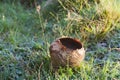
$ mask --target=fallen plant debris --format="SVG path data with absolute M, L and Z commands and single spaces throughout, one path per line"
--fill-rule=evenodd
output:
M 115 50 L 120 52 L 120 48 L 110 48 L 110 50 Z

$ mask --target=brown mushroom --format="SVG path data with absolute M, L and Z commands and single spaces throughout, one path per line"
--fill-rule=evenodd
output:
M 85 51 L 80 41 L 79 40 L 67 37 L 63 37 L 65 38 L 60 38 L 55 40 L 55 41 L 51 43 L 50 48 L 50 50 L 51 62 L 54 69 L 58 69 L 60 67 L 65 67 L 67 66 L 72 67 L 76 67 L 80 66 L 81 60 L 82 62 L 85 56 Z

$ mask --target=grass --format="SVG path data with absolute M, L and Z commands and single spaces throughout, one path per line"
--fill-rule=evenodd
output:
M 38 13 L 35 9 L 27 9 L 23 7 L 20 3 L 13 2 L 12 4 L 7 2 L 6 3 L 0 2 L 0 80 L 56 80 L 119 80 L 120 78 L 120 52 L 115 48 L 120 48 L 120 17 L 119 6 L 114 4 L 118 4 L 119 0 L 115 0 L 115 2 L 112 0 L 99 0 L 102 2 L 98 3 L 94 1 L 96 0 L 91 0 L 91 2 L 86 0 L 78 0 L 74 1 L 70 0 L 66 0 L 64 3 L 60 2 L 61 7 L 56 14 L 52 13 L 52 11 L 47 19 L 43 18 L 42 12 Z M 81 40 L 86 50 L 86 55 L 85 59 L 81 64 L 80 68 L 70 69 L 72 68 L 63 68 L 59 69 L 57 73 L 53 73 L 51 68 L 49 50 L 50 43 L 57 38 L 63 36 L 68 36 L 77 38 Z M 110 6 L 106 6 L 107 4 L 109 2 Z

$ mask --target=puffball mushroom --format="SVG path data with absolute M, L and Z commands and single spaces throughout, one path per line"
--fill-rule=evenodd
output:
M 60 67 L 67 67 L 65 66 L 74 67 L 79 67 L 81 62 L 81 60 L 82 62 L 85 56 L 85 51 L 80 41 L 72 38 L 66 37 L 62 38 L 60 38 L 55 40 L 55 41 L 51 43 L 50 47 L 50 51 L 51 61 L 53 68 L 58 69 Z

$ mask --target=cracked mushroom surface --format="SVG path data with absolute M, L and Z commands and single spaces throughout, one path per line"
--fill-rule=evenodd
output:
M 83 61 L 83 60 L 85 56 L 85 51 L 80 41 L 72 38 L 70 38 L 64 37 L 66 38 L 61 38 L 57 39 L 53 42 L 51 43 L 50 47 L 50 51 L 51 61 L 53 68 L 65 67 L 66 66 L 75 67 L 80 66 L 80 62 Z

